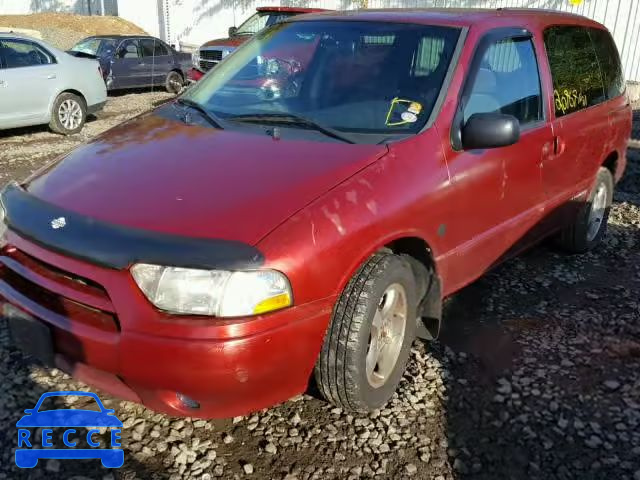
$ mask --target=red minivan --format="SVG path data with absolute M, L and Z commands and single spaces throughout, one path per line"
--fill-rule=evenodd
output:
M 435 338 L 439 331 L 442 301 L 498 264 L 550 235 L 568 252 L 585 252 L 597 246 L 605 233 L 614 184 L 622 177 L 632 117 L 616 47 L 604 26 L 576 15 L 531 10 L 395 10 L 321 14 L 293 18 L 259 33 L 180 98 L 106 132 L 22 182 L 8 185 L 1 195 L 3 226 L 0 260 L 0 305 L 15 342 L 42 360 L 110 393 L 177 416 L 228 417 L 271 406 L 304 391 L 313 377 L 326 399 L 345 409 L 359 411 L 379 408 L 390 398 L 402 377 L 415 337 Z M 277 79 L 277 96 L 237 86 L 245 81 Z M 304 62 L 302 71 L 281 67 Z M 281 60 L 262 64 L 263 57 Z

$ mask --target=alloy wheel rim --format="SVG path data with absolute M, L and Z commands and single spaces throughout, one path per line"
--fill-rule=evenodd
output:
M 175 74 L 169 77 L 169 84 L 171 88 L 174 92 L 179 92 L 182 87 L 182 85 L 179 78 L 177 74 Z
M 395 368 L 404 342 L 407 317 L 407 302 L 406 291 L 402 285 L 396 283 L 389 286 L 383 294 L 376 309 L 372 323 L 368 348 L 365 363 L 366 374 L 369 384 L 374 388 L 379 388 L 385 384 Z
M 605 183 L 599 185 L 591 203 L 591 209 L 589 213 L 588 229 L 587 236 L 588 241 L 593 241 L 598 234 L 604 221 L 607 205 L 607 196 L 608 192 Z
M 60 123 L 68 130 L 73 130 L 80 126 L 82 119 L 82 110 L 80 105 L 76 100 L 68 99 L 61 103 L 58 111 Z

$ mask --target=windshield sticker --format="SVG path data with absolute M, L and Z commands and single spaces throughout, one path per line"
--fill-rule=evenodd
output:
M 421 113 L 423 108 L 421 103 L 410 100 L 402 99 L 397 97 L 392 100 L 385 122 L 385 125 L 389 127 L 394 126 L 398 126 L 417 122 L 419 114 Z
M 417 116 L 416 114 L 409 111 L 408 111 L 401 113 L 401 118 L 404 122 L 409 123 L 415 123 L 417 120 Z
M 416 102 L 411 102 L 411 103 L 407 111 L 416 115 L 419 115 L 422 110 L 422 106 L 420 103 Z

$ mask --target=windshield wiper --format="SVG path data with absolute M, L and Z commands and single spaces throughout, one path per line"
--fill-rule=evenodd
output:
M 199 103 L 187 98 L 180 97 L 176 101 L 178 104 L 186 106 L 193 109 L 197 111 L 214 127 L 219 129 L 223 129 L 223 128 L 220 122 L 213 113 L 209 112 L 206 108 Z
M 263 123 L 288 125 L 296 127 L 300 127 L 317 131 L 327 136 L 353 145 L 355 142 L 345 135 L 329 127 L 323 126 L 310 119 L 289 113 L 267 113 L 265 114 L 257 114 L 239 115 L 230 117 L 230 120 L 241 122 L 254 123 Z

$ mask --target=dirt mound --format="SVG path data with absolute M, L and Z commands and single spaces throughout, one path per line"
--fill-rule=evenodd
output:
M 40 13 L 28 15 L 0 15 L 0 27 L 22 28 L 40 31 L 44 40 L 61 49 L 65 50 L 70 48 L 78 41 L 88 36 L 95 35 L 122 34 L 146 34 L 146 32 L 134 24 L 119 17 L 109 16 L 88 16 L 60 13 Z

